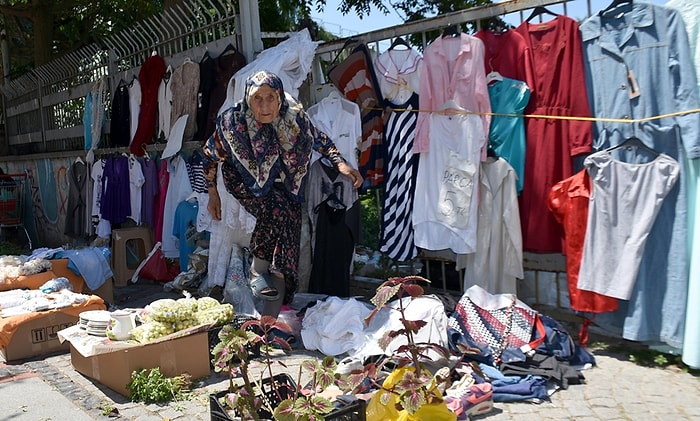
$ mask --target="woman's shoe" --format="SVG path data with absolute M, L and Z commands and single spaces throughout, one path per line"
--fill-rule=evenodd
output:
M 254 296 L 267 301 L 274 301 L 279 299 L 280 295 L 271 278 L 271 274 L 257 274 L 251 271 L 249 284 L 252 290 Z
M 450 410 L 457 415 L 457 420 L 468 420 L 470 416 L 484 414 L 490 412 L 493 408 L 493 391 L 491 383 L 478 383 L 470 386 L 466 392 L 460 396 L 449 395 L 445 397 L 445 402 Z

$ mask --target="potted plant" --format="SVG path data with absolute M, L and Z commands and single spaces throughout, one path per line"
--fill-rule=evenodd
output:
M 289 326 L 270 316 L 263 316 L 259 319 L 251 319 L 239 326 L 225 325 L 218 334 L 219 341 L 212 350 L 214 371 L 227 373 L 229 380 L 228 389 L 210 396 L 211 421 L 225 421 L 235 419 L 230 416 L 247 420 L 273 419 L 280 421 L 290 421 L 320 419 L 332 414 L 336 409 L 332 402 L 320 394 L 331 385 L 335 385 L 342 391 L 352 390 L 357 385 L 335 373 L 337 365 L 333 357 L 327 356 L 321 361 L 310 359 L 301 362 L 296 381 L 286 373 L 274 374 L 273 369 L 274 362 L 271 351 L 275 346 L 287 351 L 291 351 L 291 347 L 287 341 L 274 333 L 280 330 L 289 331 Z M 257 362 L 250 352 L 260 346 L 262 369 L 253 371 L 253 364 Z M 304 373 L 308 373 L 312 377 L 307 388 L 299 387 Z M 240 377 L 242 383 L 233 380 Z M 356 376 L 356 381 L 362 381 Z
M 229 412 L 242 419 L 258 420 L 271 418 L 275 406 L 292 394 L 295 387 L 288 375 L 274 375 L 272 370 L 273 362 L 270 348 L 275 345 L 285 350 L 291 350 L 289 343 L 282 338 L 273 334 L 276 329 L 290 329 L 287 325 L 270 316 L 263 316 L 259 319 L 251 318 L 240 325 L 232 324 L 223 326 L 218 333 L 218 340 L 211 352 L 213 357 L 212 362 L 214 370 L 228 374 L 229 383 L 227 390 L 210 396 L 212 420 L 230 420 Z M 252 371 L 255 358 L 252 354 L 257 354 L 257 350 L 262 350 L 263 368 L 256 373 Z M 239 376 L 242 380 L 242 384 L 234 381 Z
M 391 277 L 378 287 L 375 294 L 370 301 L 375 307 L 366 319 L 368 324 L 381 309 L 387 307 L 400 313 L 401 329 L 386 331 L 379 341 L 380 347 L 386 351 L 390 344 L 399 337 L 405 338 L 405 344 L 398 346 L 389 357 L 378 365 L 367 364 L 362 371 L 353 372 L 349 378 L 350 382 L 356 376 L 378 379 L 378 374 L 390 370 L 389 374 L 381 384 L 376 384 L 379 389 L 370 400 L 367 411 L 369 420 L 398 419 L 430 421 L 455 420 L 457 416 L 448 409 L 443 399 L 440 388 L 447 379 L 448 373 L 443 377 L 433 375 L 426 367 L 424 363 L 428 359 L 428 351 L 432 350 L 445 357 L 449 358 L 449 351 L 440 345 L 432 343 L 416 342 L 415 335 L 428 323 L 424 320 L 409 320 L 406 315 L 406 308 L 415 299 L 424 295 L 424 287 L 420 284 L 429 284 L 429 280 L 419 276 Z M 397 306 L 388 306 L 389 302 L 395 298 L 397 302 Z

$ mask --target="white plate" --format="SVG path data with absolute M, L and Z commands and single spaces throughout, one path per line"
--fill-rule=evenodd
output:
M 86 311 L 79 314 L 79 318 L 83 321 L 88 322 L 96 322 L 109 323 L 112 314 L 108 311 L 102 310 L 92 310 L 90 311 Z

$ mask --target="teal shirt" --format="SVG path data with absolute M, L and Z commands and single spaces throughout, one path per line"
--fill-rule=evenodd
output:
M 524 121 L 522 114 L 529 101 L 531 91 L 525 82 L 504 77 L 490 84 L 488 88 L 492 111 L 496 115 L 492 117 L 489 133 L 489 147 L 512 166 L 517 175 L 516 187 L 518 194 L 522 191 L 525 167 L 525 157 L 526 143 Z M 518 116 L 505 116 L 497 114 L 512 114 Z

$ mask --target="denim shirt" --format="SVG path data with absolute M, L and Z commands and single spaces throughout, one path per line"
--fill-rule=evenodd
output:
M 698 105 L 697 83 L 686 31 L 681 16 L 675 9 L 638 2 L 623 4 L 607 12 L 591 16 L 581 26 L 588 95 L 593 115 L 600 118 L 637 119 L 697 109 Z M 674 347 L 682 346 L 688 283 L 687 230 L 687 165 L 684 158 L 695 159 L 700 158 L 700 113 L 685 114 L 637 123 L 613 122 L 594 122 L 594 151 L 615 146 L 634 135 L 650 147 L 679 161 L 681 168 L 680 180 L 666 198 L 650 232 L 630 302 L 621 302 L 619 312 L 600 316 L 608 316 L 613 320 L 598 320 L 613 326 L 623 322 L 622 335 L 626 339 L 640 341 L 662 341 Z M 645 162 L 642 157 L 628 156 L 626 161 Z
M 588 94 L 593 114 L 597 117 L 629 119 L 637 119 L 698 108 L 697 83 L 687 35 L 681 16 L 675 9 L 636 2 L 632 5 L 624 4 L 604 14 L 593 15 L 581 25 Z M 694 159 L 700 157 L 700 113 L 683 115 L 638 123 L 595 122 L 594 127 L 594 150 L 616 145 L 634 134 L 648 145 L 677 159 L 680 151 L 668 150 L 676 147 L 667 143 L 676 137 L 675 128 L 679 128 L 683 143 L 689 158 Z

